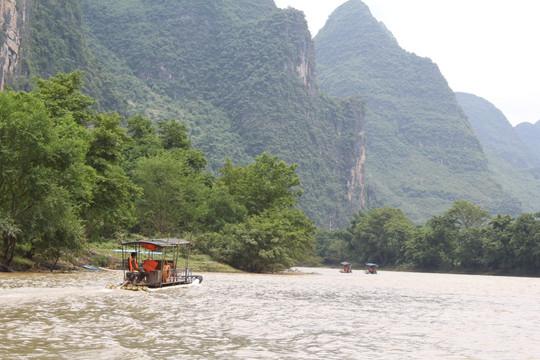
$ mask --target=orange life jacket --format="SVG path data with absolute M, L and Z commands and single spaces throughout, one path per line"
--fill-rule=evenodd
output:
M 137 263 L 135 258 L 131 257 L 129 260 L 129 265 L 130 271 L 135 271 L 139 269 L 139 267 L 138 263 Z
M 171 269 L 170 265 L 167 264 L 163 266 L 162 273 L 162 281 L 165 282 L 170 282 L 171 276 Z

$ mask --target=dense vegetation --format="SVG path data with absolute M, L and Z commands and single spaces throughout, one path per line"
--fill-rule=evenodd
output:
M 354 216 L 349 229 L 332 231 L 321 230 L 316 234 L 317 254 L 328 264 L 336 264 L 341 261 L 346 260 L 361 267 L 367 262 L 374 262 L 385 267 L 434 271 L 484 273 L 515 275 L 538 275 L 540 268 L 540 213 L 533 214 L 525 213 L 514 218 L 509 215 L 498 215 L 492 218 L 487 211 L 464 200 L 459 200 L 441 216 L 436 216 L 430 219 L 425 226 L 416 226 L 398 209 L 387 207 L 359 212 Z
M 0 93 L 0 233 L 2 240 L 2 269 L 7 270 L 17 256 L 43 263 L 56 263 L 62 255 L 75 253 L 87 241 L 99 241 L 120 236 L 177 236 L 191 232 L 202 234 L 199 247 L 236 268 L 254 271 L 281 270 L 309 258 L 313 253 L 313 223 L 295 206 L 302 193 L 295 165 L 287 165 L 277 157 L 265 153 L 245 167 L 236 167 L 228 160 L 218 179 L 205 170 L 206 160 L 202 152 L 192 148 L 184 125 L 173 119 L 155 124 L 149 119 L 139 115 L 125 120 L 126 128 L 117 113 L 100 113 L 90 110 L 95 100 L 81 93 L 82 77 L 78 71 L 47 80 L 38 80 L 36 89 L 30 93 L 9 91 Z

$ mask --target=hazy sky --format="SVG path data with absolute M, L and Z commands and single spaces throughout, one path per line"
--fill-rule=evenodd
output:
M 420 56 L 429 58 L 436 63 L 452 89 L 457 92 L 471 93 L 486 99 L 503 112 L 511 124 L 515 125 L 522 122 L 534 123 L 540 119 L 540 0 L 362 0 L 370 9 L 373 16 L 385 24 L 403 48 Z M 329 15 L 347 0 L 275 0 L 277 7 L 285 8 L 289 6 L 304 11 L 311 32 L 313 36 L 323 27 Z

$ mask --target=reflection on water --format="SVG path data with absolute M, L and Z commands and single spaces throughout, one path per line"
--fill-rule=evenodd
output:
M 2 309 L 0 344 L 0 358 L 35 359 L 183 359 L 432 359 L 540 359 L 540 279 L 523 278 L 389 272 L 380 271 L 378 275 L 366 275 L 359 271 L 345 275 L 334 269 L 301 268 L 305 275 L 268 275 L 205 273 L 201 286 L 171 289 L 151 293 L 106 289 L 105 285 L 121 283 L 122 272 L 83 272 L 60 274 L 0 274 L 0 305 Z

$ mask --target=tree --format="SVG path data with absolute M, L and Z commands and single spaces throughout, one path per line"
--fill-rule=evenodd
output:
M 313 222 L 306 217 L 301 210 L 293 208 L 302 192 L 296 188 L 301 183 L 295 172 L 296 166 L 287 164 L 265 153 L 256 159 L 253 164 L 242 167 L 234 167 L 231 161 L 227 159 L 224 167 L 220 170 L 222 177 L 217 180 L 214 195 L 227 191 L 228 195 L 223 197 L 223 201 L 218 203 L 226 210 L 230 209 L 234 211 L 226 217 L 232 221 L 215 227 L 219 232 L 204 241 L 204 247 L 217 258 L 237 268 L 257 272 L 281 270 L 306 260 L 314 254 L 313 234 L 315 230 Z
M 456 251 L 458 232 L 453 220 L 447 216 L 435 216 L 428 222 L 427 227 L 428 228 L 426 236 L 428 236 L 428 242 L 439 251 L 441 261 L 438 268 L 452 269 L 456 264 Z
M 483 246 L 483 262 L 486 269 L 504 269 L 508 270 L 513 262 L 514 261 L 510 243 L 512 236 L 511 226 L 515 220 L 509 215 L 498 215 L 493 219 L 492 219 L 486 227 L 486 233 Z
M 204 217 L 205 202 L 211 181 L 209 175 L 192 169 L 188 163 L 188 151 L 165 151 L 160 154 L 146 158 L 140 158 L 133 173 L 135 183 L 143 190 L 140 198 L 136 200 L 136 215 L 141 232 L 146 235 L 163 235 L 178 234 L 183 232 L 197 230 Z
M 60 257 L 68 252 L 72 254 L 82 249 L 84 244 L 83 227 L 76 209 L 76 203 L 69 201 L 70 195 L 62 188 L 56 188 L 50 192 L 44 200 L 39 214 L 40 216 L 35 218 L 35 232 L 32 237 L 31 257 L 33 258 L 36 253 L 39 254 L 39 260 L 47 264 L 52 272 L 55 267 Z
M 376 261 L 381 265 L 397 264 L 403 257 L 406 242 L 410 239 L 413 230 L 412 223 L 402 212 L 401 210 L 389 207 L 384 208 L 369 210 L 366 217 L 358 218 L 354 229 L 352 242 L 356 250 L 357 259 L 362 262 L 367 261 Z
M 281 210 L 275 209 L 266 211 L 261 214 L 248 217 L 245 222 L 234 224 L 228 224 L 221 233 L 217 234 L 213 246 L 215 257 L 239 269 L 255 272 L 279 271 L 306 260 L 314 254 L 313 234 L 315 228 L 312 222 L 299 209 L 287 209 Z
M 78 229 L 76 215 L 72 213 L 78 211 L 77 199 L 82 198 L 92 189 L 89 181 L 92 171 L 84 162 L 88 144 L 84 136 L 84 129 L 77 125 L 69 114 L 52 119 L 48 110 L 39 97 L 22 92 L 16 93 L 9 91 L 0 93 L 0 221 L 2 225 L 3 255 L 2 260 L 4 270 L 8 270 L 13 259 L 16 244 L 20 241 L 32 242 L 45 232 L 62 231 L 67 237 L 76 238 Z M 64 226 L 60 217 L 50 216 L 51 204 L 58 196 L 62 197 L 62 210 L 64 215 L 76 220 L 72 226 Z M 53 218 L 50 222 L 41 220 Z
M 249 215 L 255 215 L 260 214 L 266 210 L 274 208 L 286 209 L 291 207 L 298 202 L 298 198 L 302 195 L 302 191 L 296 187 L 300 185 L 300 180 L 298 176 L 295 172 L 297 167 L 295 164 L 289 166 L 284 161 L 279 161 L 277 156 L 272 157 L 266 153 L 256 158 L 254 163 L 245 167 L 233 167 L 232 163 L 228 159 L 225 165 L 220 171 L 222 173 L 222 177 L 218 179 L 218 184 L 225 186 L 229 189 L 230 194 L 234 197 L 236 201 L 247 209 Z
M 242 222 L 247 214 L 246 208 L 242 205 L 237 203 L 233 197 L 224 186 L 214 186 L 211 190 L 207 199 L 204 205 L 205 209 L 203 212 L 204 216 L 204 220 L 202 225 L 207 232 L 220 232 L 226 224 L 236 224 Z
M 483 239 L 482 228 L 486 225 L 490 218 L 490 213 L 477 206 L 470 203 L 464 200 L 460 200 L 455 202 L 451 208 L 445 212 L 444 216 L 452 222 L 458 231 L 456 241 L 456 249 L 455 247 L 456 256 L 459 260 L 461 265 L 468 269 L 481 265 L 483 257 Z
M 352 234 L 347 230 L 337 230 L 329 231 L 322 229 L 317 229 L 315 236 L 316 254 L 327 264 L 337 264 L 345 260 L 350 257 L 350 246 Z
M 534 215 L 525 213 L 520 215 L 512 225 L 512 236 L 510 243 L 514 257 L 514 264 L 520 267 L 525 272 L 531 274 L 538 274 L 538 269 L 540 266 L 540 212 Z
M 458 227 L 459 230 L 467 230 L 476 227 L 478 228 L 484 226 L 489 221 L 490 217 L 489 212 L 475 205 L 470 203 L 465 200 L 457 200 L 450 209 L 445 212 L 445 216 L 449 218 L 453 219 L 454 224 Z
M 84 77 L 80 71 L 76 70 L 71 73 L 65 74 L 59 72 L 56 77 L 53 77 L 48 80 L 38 79 L 36 81 L 37 86 L 33 92 L 36 96 L 42 100 L 50 114 L 51 118 L 59 118 L 68 115 L 72 116 L 76 123 L 80 125 L 85 125 L 90 122 L 95 112 L 91 110 L 91 106 L 95 104 L 95 99 L 81 93 Z
M 405 257 L 413 263 L 416 267 L 423 269 L 438 269 L 443 263 L 443 251 L 440 243 L 442 239 L 434 235 L 434 230 L 428 227 L 422 227 L 414 230 L 412 236 L 406 243 Z
M 162 142 L 162 147 L 167 150 L 172 148 L 185 149 L 189 149 L 191 146 L 191 142 L 188 137 L 187 132 L 187 126 L 174 119 L 172 119 L 168 121 L 162 121 L 158 122 L 158 132 Z
M 130 145 L 130 138 L 126 135 L 126 131 L 121 125 L 121 118 L 115 113 L 101 114 L 95 117 L 92 122 L 90 146 L 86 159 L 89 165 L 95 170 L 96 176 L 94 189 L 88 205 L 83 208 L 83 215 L 86 225 L 86 236 L 94 240 L 104 237 L 110 237 L 120 228 L 125 228 L 132 224 L 134 208 L 132 199 L 139 195 L 140 191 L 128 176 L 122 166 L 126 147 Z
M 162 141 L 160 139 L 153 125 L 151 120 L 141 115 L 136 115 L 126 120 L 127 128 L 127 133 L 130 138 L 130 142 L 125 149 L 125 160 L 124 167 L 129 174 L 136 166 L 138 159 L 145 157 L 155 156 L 163 151 Z

